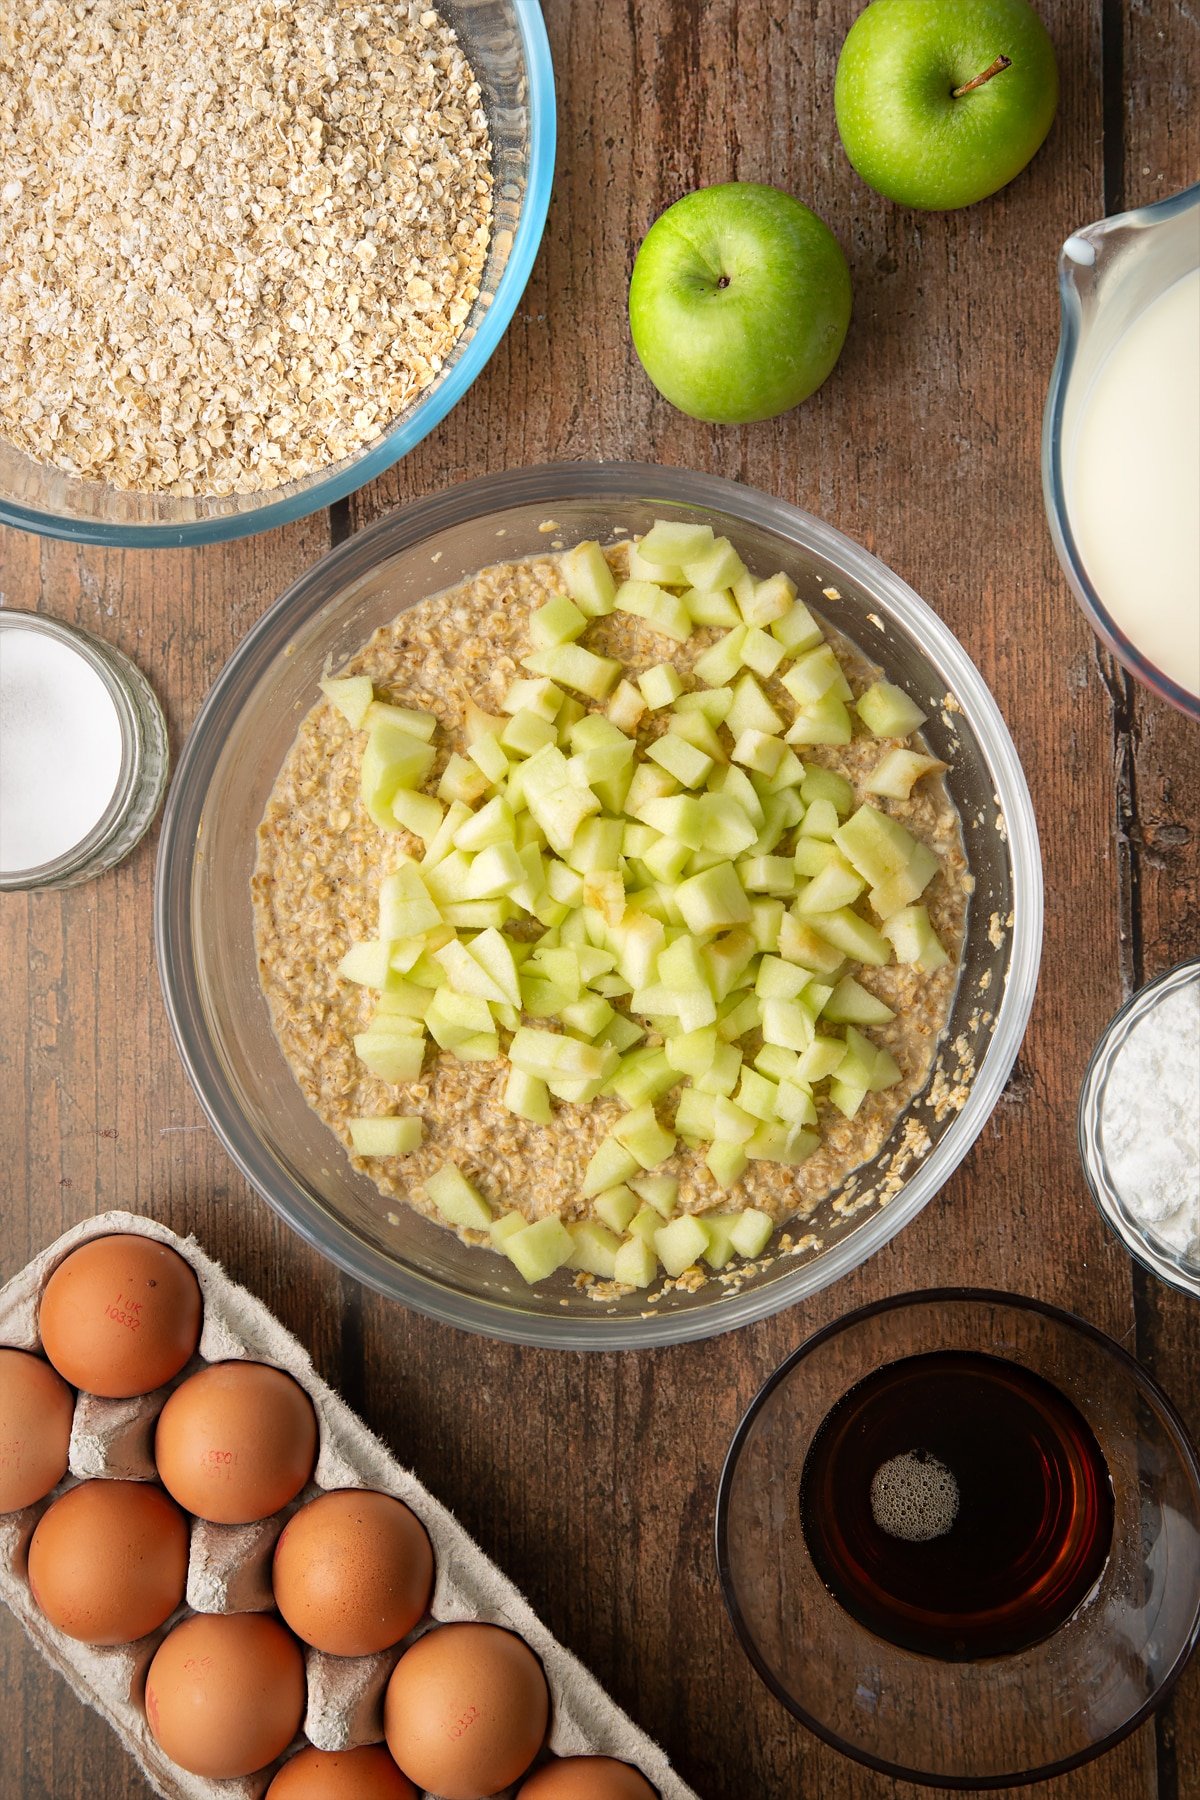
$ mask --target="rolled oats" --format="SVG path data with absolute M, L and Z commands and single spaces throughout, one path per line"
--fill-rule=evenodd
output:
M 177 0 L 39 0 L 0 6 L 0 434 L 40 461 L 123 489 L 218 496 L 274 488 L 344 459 L 378 437 L 438 374 L 478 294 L 489 243 L 492 200 L 491 142 L 479 84 L 455 34 L 435 10 L 405 0 Z

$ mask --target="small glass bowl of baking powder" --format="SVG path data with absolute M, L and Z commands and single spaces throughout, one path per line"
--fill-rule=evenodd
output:
M 1082 1086 L 1079 1109 L 1079 1144 L 1084 1170 L 1099 1211 L 1133 1257 L 1167 1283 L 1200 1298 L 1200 956 L 1176 966 L 1140 990 L 1116 1013 L 1095 1048 Z
M 65 887 L 87 880 L 114 865 L 132 850 L 152 822 L 166 785 L 169 760 L 167 730 L 157 698 L 139 670 L 122 652 L 84 632 L 32 612 L 0 607 L 0 892 Z

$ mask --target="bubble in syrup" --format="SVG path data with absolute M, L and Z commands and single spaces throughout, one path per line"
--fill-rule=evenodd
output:
M 959 1507 L 959 1489 L 953 1473 L 926 1450 L 913 1450 L 893 1457 L 878 1468 L 871 1482 L 870 1501 L 875 1524 L 889 1536 L 911 1543 L 929 1542 L 948 1533 L 955 1522 Z

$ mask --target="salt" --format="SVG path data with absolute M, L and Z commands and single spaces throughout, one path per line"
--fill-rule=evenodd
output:
M 1118 1052 L 1104 1087 L 1100 1120 L 1101 1143 L 1112 1181 L 1124 1204 L 1152 1238 L 1188 1260 L 1200 1263 L 1200 981 L 1171 991 L 1138 1020 Z
M 80 844 L 102 819 L 114 797 L 122 771 L 123 735 L 117 706 L 103 678 L 77 648 L 42 628 L 37 620 L 0 615 L 0 873 L 16 875 L 56 861 Z

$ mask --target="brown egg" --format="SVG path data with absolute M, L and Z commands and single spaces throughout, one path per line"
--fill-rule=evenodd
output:
M 516 1781 L 532 1763 L 546 1735 L 550 1700 L 541 1664 L 521 1639 L 511 1632 L 489 1624 L 454 1623 L 430 1630 L 403 1655 L 390 1678 L 385 1704 L 385 1732 L 391 1755 L 416 1785 L 448 1800 L 483 1800 Z
M 397 1767 L 387 1750 L 381 1746 L 371 1746 L 340 1752 L 327 1752 L 308 1746 L 288 1761 L 276 1776 L 267 1791 L 265 1800 L 419 1800 L 418 1791 Z
M 395 1498 L 373 1491 L 348 1489 L 324 1493 L 297 1512 L 283 1531 L 275 1550 L 273 1580 L 276 1603 L 287 1624 L 307 1643 L 331 1655 L 366 1656 L 393 1645 L 410 1632 L 427 1610 L 433 1582 L 433 1556 L 427 1533 L 408 1507 Z
M 639 1772 L 626 1763 L 600 1756 L 582 1756 L 551 1761 L 521 1786 L 516 1800 L 657 1800 L 656 1791 Z
M 288 1374 L 262 1363 L 235 1361 L 211 1365 L 192 1376 L 170 1395 L 157 1424 L 155 1454 L 162 1482 L 178 1502 L 200 1518 L 221 1523 L 247 1523 L 267 1517 L 289 1503 L 311 1478 L 317 1450 L 317 1421 L 309 1396 Z
M 49 1493 L 66 1474 L 75 1398 L 73 1392 L 49 1364 L 36 1356 L 17 1349 L 0 1348 L 0 1513 L 29 1506 Z
M 40 1306 L 39 1328 L 45 1352 L 57 1370 L 75 1386 L 102 1397 L 121 1398 L 144 1394 L 174 1378 L 195 1353 L 200 1334 L 202 1306 L 199 1284 L 189 1265 L 173 1249 L 138 1234 L 120 1234 L 94 1239 L 75 1250 L 55 1269 L 45 1288 Z
M 279 1756 L 298 1733 L 305 1706 L 305 1677 L 302 1651 L 292 1636 L 271 1616 L 258 1614 L 191 1615 L 165 1638 L 152 1661 L 146 1679 L 145 1705 L 150 1731 L 167 1756 L 187 1771 L 215 1779 L 230 1779 L 256 1772 Z
M 162 1625 L 183 1599 L 187 1573 L 189 1532 L 183 1513 L 158 1487 L 138 1481 L 91 1480 L 68 1490 L 47 1510 L 36 1527 L 28 1550 L 28 1577 L 33 1596 L 46 1617 L 70 1637 L 96 1646 L 129 1643 Z

